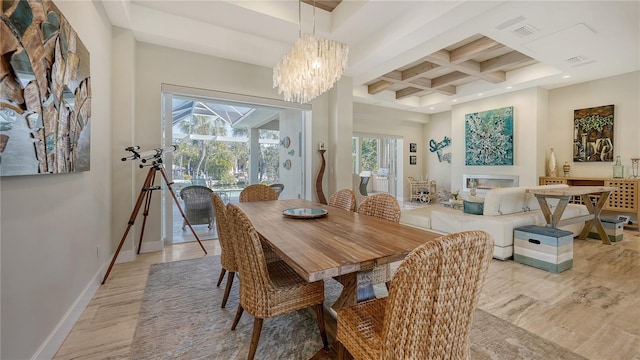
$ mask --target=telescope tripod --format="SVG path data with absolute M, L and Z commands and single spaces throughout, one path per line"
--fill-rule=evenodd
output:
M 161 186 L 154 186 L 155 178 L 158 171 L 160 172 L 170 193 L 176 204 L 184 220 L 184 223 L 188 226 L 206 255 L 207 252 L 195 231 L 185 215 L 173 190 L 164 170 L 161 158 L 149 164 L 150 168 L 143 185 L 134 208 L 132 212 L 126 229 L 108 268 L 102 281 L 102 285 L 105 283 L 127 236 L 132 226 L 144 201 L 143 221 L 137 251 L 139 255 L 144 232 L 144 230 L 151 202 L 151 197 L 154 190 L 160 190 Z

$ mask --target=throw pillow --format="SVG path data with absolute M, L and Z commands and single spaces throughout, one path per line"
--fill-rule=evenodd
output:
M 481 202 L 475 202 L 463 200 L 463 212 L 469 214 L 479 215 L 483 215 L 483 205 L 485 205 Z

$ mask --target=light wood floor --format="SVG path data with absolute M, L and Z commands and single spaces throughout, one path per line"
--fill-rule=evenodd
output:
M 553 274 L 509 261 L 493 260 L 480 301 L 479 307 L 590 359 L 629 359 L 640 360 L 640 238 L 637 231 L 625 231 L 624 240 L 611 246 L 604 245 L 598 240 L 574 240 L 574 268 L 559 274 Z M 118 264 L 114 267 L 105 285 L 101 286 L 53 359 L 128 359 L 150 264 L 200 257 L 204 254 L 196 242 L 166 246 L 164 251 L 139 255 L 134 262 Z M 220 250 L 217 240 L 203 241 L 210 255 L 219 254 Z

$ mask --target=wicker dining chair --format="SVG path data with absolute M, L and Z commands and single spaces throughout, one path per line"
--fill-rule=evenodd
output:
M 270 263 L 265 262 L 262 246 L 257 232 L 245 214 L 234 204 L 228 204 L 227 209 L 228 218 L 234 238 L 233 244 L 240 273 L 240 302 L 231 330 L 235 329 L 245 309 L 254 317 L 253 333 L 249 351 L 248 359 L 253 359 L 256 352 L 264 319 L 273 317 L 309 307 L 314 307 L 324 348 L 328 346 L 323 316 L 324 282 L 320 281 L 309 283 L 298 275 L 282 260 Z
M 382 219 L 398 223 L 400 219 L 401 211 L 398 201 L 391 195 L 382 193 L 369 196 L 362 201 L 358 208 L 358 213 L 376 217 Z
M 355 194 L 349 189 L 341 189 L 332 195 L 329 200 L 328 205 L 350 211 L 355 211 L 356 199 Z
M 221 255 L 220 259 L 221 263 L 221 271 L 216 286 L 219 287 L 223 279 L 226 272 L 228 272 L 227 281 L 221 307 L 225 308 L 235 276 L 236 272 L 238 272 L 238 266 L 236 260 L 231 236 L 232 236 L 226 212 L 226 207 L 220 196 L 214 192 L 211 194 L 211 198 L 215 211 L 217 219 L 216 224 L 219 242 L 221 249 Z
M 267 201 L 278 200 L 279 195 L 275 189 L 269 186 L 261 184 L 255 184 L 249 186 L 242 190 L 239 196 L 239 202 Z M 271 250 L 271 248 L 263 244 L 263 250 L 267 263 L 280 260 L 277 254 Z
M 493 253 L 493 239 L 488 233 L 481 231 L 470 231 L 443 236 L 419 246 L 403 260 L 392 281 L 388 297 L 364 302 L 337 311 L 337 339 L 338 359 L 344 359 L 346 349 L 356 359 L 467 359 L 469 354 L 469 335 L 473 312 L 478 300 Z
M 191 225 L 204 224 L 208 224 L 210 230 L 213 228 L 214 214 L 210 196 L 213 191 L 209 187 L 198 185 L 184 187 L 180 192 L 180 196 L 184 203 L 184 210 L 185 216 Z M 182 230 L 185 230 L 186 221 L 183 221 Z
M 262 184 L 254 184 L 248 186 L 242 190 L 239 196 L 239 202 L 263 201 L 278 200 L 278 193 L 272 188 L 266 185 Z
M 375 194 L 364 199 L 358 208 L 358 213 L 375 217 L 396 223 L 399 223 L 401 212 L 398 201 L 392 196 L 388 194 Z M 389 281 L 391 280 L 391 271 L 389 263 L 382 265 L 377 265 L 373 267 L 372 279 L 372 283 L 386 283 L 388 289 L 389 285 Z

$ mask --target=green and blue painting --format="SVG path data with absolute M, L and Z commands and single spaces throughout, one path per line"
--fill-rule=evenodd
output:
M 465 165 L 514 165 L 513 128 L 513 107 L 502 108 L 467 114 L 465 116 Z

